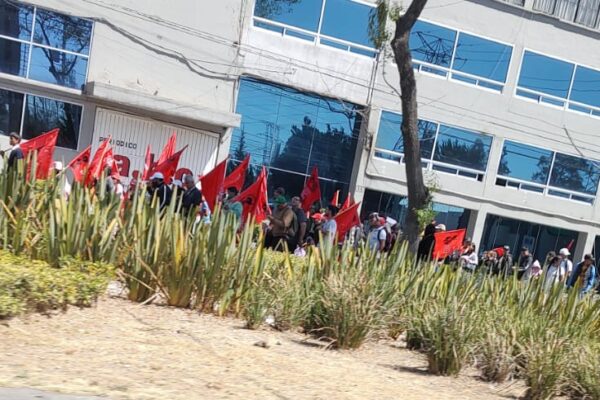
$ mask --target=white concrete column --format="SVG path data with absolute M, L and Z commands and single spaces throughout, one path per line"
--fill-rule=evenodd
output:
M 577 239 L 577 243 L 575 248 L 573 252 L 573 263 L 577 262 L 583 259 L 584 254 L 592 253 L 592 251 L 597 232 L 580 232 Z
M 365 173 L 371 152 L 372 146 L 375 146 L 376 135 L 382 110 L 371 108 L 365 116 L 363 122 L 358 140 L 354 161 L 352 175 L 349 189 L 353 196 L 355 201 L 358 202 L 363 200 L 365 188 Z
M 488 213 L 487 207 L 483 206 L 478 210 L 472 210 L 472 213 L 470 217 L 467 232 L 471 236 L 473 243 L 475 243 L 479 252 L 480 250 L 486 218 Z

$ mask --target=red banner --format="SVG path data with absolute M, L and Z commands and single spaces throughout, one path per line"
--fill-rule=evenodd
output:
M 434 234 L 435 240 L 435 245 L 433 251 L 433 259 L 438 260 L 443 259 L 447 257 L 457 250 L 461 250 L 466 233 L 466 229 L 457 230 L 442 232 L 438 232 Z
M 67 166 L 67 168 L 70 168 L 73 174 L 75 182 L 82 182 L 88 169 L 91 156 L 91 145 L 85 149 L 70 162 Z
M 159 157 L 158 161 L 155 163 L 158 165 L 167 162 L 167 160 L 171 159 L 175 154 L 176 142 L 176 132 L 173 132 L 173 133 L 169 138 Z M 157 171 L 153 171 L 151 172 L 155 172 Z
M 361 203 L 357 203 L 338 213 L 334 218 L 337 225 L 337 229 L 338 241 L 342 241 L 351 228 L 360 224 L 360 219 L 357 211 L 360 204 Z
M 241 164 L 232 171 L 225 179 L 223 184 L 223 188 L 235 187 L 238 191 L 238 192 L 242 190 L 245 181 L 246 173 L 250 159 L 249 154 L 241 163 Z
M 304 211 L 308 212 L 313 204 L 321 200 L 321 196 L 320 185 L 318 177 L 318 170 L 316 166 L 312 169 L 311 175 L 306 182 L 305 186 L 301 194 L 302 206 Z
M 264 166 L 256 181 L 246 189 L 246 190 L 239 194 L 236 200 L 242 203 L 243 209 L 242 216 L 242 220 L 246 221 L 249 216 L 253 215 L 257 224 L 266 219 L 266 212 L 268 208 L 267 187 L 267 174 L 266 169 Z
M 218 199 L 219 194 L 223 191 L 225 175 L 226 171 L 227 159 L 225 159 L 209 172 L 200 178 L 202 193 L 211 211 L 213 211 Z
M 153 169 L 153 173 L 157 172 L 161 172 L 164 177 L 164 182 L 169 185 L 176 171 L 182 154 L 188 146 L 187 145 L 179 151 L 173 154 L 167 159 L 161 163 L 156 164 Z
M 53 156 L 59 132 L 59 128 L 53 130 L 38 136 L 23 143 L 21 143 L 20 147 L 25 158 L 32 151 L 37 152 L 36 179 L 47 179 L 51 170 L 53 161 Z M 27 176 L 29 176 L 30 170 L 30 165 L 27 168 Z

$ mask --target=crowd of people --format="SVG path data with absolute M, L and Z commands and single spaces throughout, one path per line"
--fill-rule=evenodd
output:
M 332 244 L 338 239 L 356 248 L 365 243 L 373 251 L 380 253 L 389 252 L 402 238 L 399 222 L 383 213 L 371 212 L 365 221 L 356 223 L 343 237 L 339 237 L 336 217 L 341 205 L 331 204 L 322 209 L 311 208 L 311 212 L 306 213 L 300 196 L 294 196 L 288 201 L 285 188 L 279 187 L 273 191 L 265 219 L 262 223 L 265 247 L 278 251 L 288 251 L 300 256 L 304 255 L 306 246 L 317 246 L 321 241 Z M 515 277 L 522 281 L 542 280 L 545 289 L 549 290 L 556 285 L 563 285 L 569 288 L 576 287 L 583 294 L 597 290 L 600 294 L 599 274 L 594 257 L 590 254 L 585 255 L 582 261 L 574 265 L 570 258 L 571 254 L 568 248 L 561 248 L 558 255 L 551 250 L 542 261 L 536 259 L 527 247 L 521 248 L 518 255 L 514 257 L 509 246 L 500 246 L 479 254 L 474 243 L 468 238 L 448 256 L 441 259 L 434 254 L 437 233 L 446 232 L 446 226 L 433 221 L 425 227 L 416 255 L 419 260 L 432 260 L 439 265 L 451 265 L 470 273 L 477 272 L 505 277 Z M 200 183 L 191 175 L 184 175 L 181 180 L 174 179 L 168 185 L 162 172 L 154 172 L 146 183 L 145 198 L 150 203 L 155 197 L 161 210 L 176 202 L 177 210 L 186 215 L 195 212 L 196 222 L 210 223 L 211 210 L 201 191 Z M 133 178 L 126 190 L 118 177 L 106 169 L 106 191 L 119 197 L 124 201 L 131 200 L 138 186 L 137 180 Z M 242 221 L 244 206 L 238 197 L 240 191 L 235 187 L 228 187 L 219 199 L 224 212 L 235 216 L 237 220 Z M 21 138 L 17 133 L 10 133 L 9 138 L 11 149 L 6 161 L 7 171 L 25 156 L 20 148 Z M 62 162 L 53 162 L 56 176 L 63 172 Z M 64 193 L 68 197 L 70 189 L 69 181 L 65 179 Z

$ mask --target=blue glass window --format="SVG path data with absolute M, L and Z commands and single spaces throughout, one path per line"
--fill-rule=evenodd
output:
M 55 48 L 67 50 L 73 52 L 86 55 L 89 53 L 89 47 L 91 38 L 92 22 L 87 20 L 37 8 L 34 36 L 34 42 Z
M 33 14 L 33 7 L 12 1 L 0 0 L 0 35 L 7 36 L 23 40 L 30 40 L 31 34 L 31 29 Z
M 396 152 L 402 154 L 403 152 L 403 140 L 401 131 L 402 115 L 386 111 L 383 111 L 377 136 L 376 146 L 377 148 Z M 419 120 L 418 124 L 419 130 L 419 136 L 421 155 L 422 159 L 431 159 L 438 124 L 429 121 Z
M 23 77 L 26 76 L 27 70 L 27 64 L 29 52 L 29 45 L 21 42 L 0 38 L 0 72 Z
M 66 87 L 81 89 L 85 83 L 87 67 L 87 59 L 76 55 L 46 48 L 34 46 L 30 65 L 29 78 Z
M 26 102 L 22 138 L 29 139 L 55 128 L 59 128 L 60 132 L 57 142 L 57 146 L 63 147 L 76 150 L 77 149 L 82 110 L 81 106 L 76 105 L 57 100 L 31 95 L 27 95 Z
M 8 90 L 0 89 L 0 134 L 7 135 L 12 132 L 19 132 L 21 124 L 24 96 L 23 94 L 14 92 Z
M 350 103 L 302 92 L 286 87 L 252 79 L 246 78 L 241 81 L 236 112 L 242 115 L 241 127 L 234 130 L 230 150 L 231 160 L 241 160 L 247 154 L 251 154 L 251 162 L 258 166 L 264 165 L 272 169 L 307 176 L 315 164 L 319 169 L 319 176 L 324 179 L 345 184 L 349 182 L 360 128 L 362 119 L 360 115 L 361 107 Z
M 448 68 L 450 67 L 453 55 L 453 51 L 457 32 L 451 29 L 446 28 L 427 22 L 420 20 L 416 22 L 411 31 L 409 43 L 413 59 Z
M 541 184 L 547 184 L 553 152 L 524 144 L 506 141 L 504 145 L 501 160 L 497 174 L 504 176 Z
M 307 33 L 294 32 L 293 27 L 298 28 L 326 36 L 320 39 L 321 44 L 372 57 L 376 54 L 375 50 L 364 49 L 342 43 L 336 40 L 339 40 L 372 48 L 375 47 L 369 36 L 370 17 L 375 8 L 366 4 L 359 3 L 352 0 L 257 0 L 255 4 L 254 16 L 287 25 L 292 28 L 278 26 L 262 21 L 255 20 L 253 25 L 266 29 L 307 40 L 314 41 L 313 37 Z
M 38 7 L 24 6 L 12 1 L 0 0 L 0 35 L 10 36 L 12 38 L 0 38 L 0 72 L 67 87 L 81 89 L 86 81 L 92 26 L 92 22 L 81 18 L 73 17 L 42 9 Z
M 286 0 L 281 1 L 267 0 L 256 0 L 254 15 L 263 18 L 311 31 L 316 32 L 318 28 L 322 7 L 322 0 L 296 0 L 292 1 Z
M 518 82 L 519 87 L 528 89 L 533 91 L 558 97 L 566 99 L 567 98 L 572 75 L 573 73 L 574 65 L 570 63 L 531 52 L 532 51 L 525 51 L 521 67 L 520 76 Z
M 326 0 L 321 32 L 322 34 L 366 46 L 375 47 L 369 37 L 367 29 L 359 29 L 359 27 L 369 27 L 369 16 L 374 7 L 347 0 Z
M 571 89 L 570 100 L 600 108 L 600 71 L 587 68 L 581 66 L 577 66 L 572 87 Z
M 449 164 L 468 168 L 480 171 L 485 171 L 486 169 L 492 138 L 489 136 L 457 128 L 441 125 L 439 130 L 434 157 L 434 160 Z
M 550 185 L 555 187 L 583 193 L 591 195 L 595 195 L 597 191 L 598 183 L 600 176 L 600 168 L 599 163 L 578 157 L 557 153 L 552 168 L 550 181 Z
M 452 69 L 480 77 L 500 82 L 505 82 L 507 75 L 512 52 L 512 47 L 496 42 L 468 34 L 460 33 L 458 40 Z

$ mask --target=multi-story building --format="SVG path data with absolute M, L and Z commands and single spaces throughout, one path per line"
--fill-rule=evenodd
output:
M 270 187 L 284 186 L 291 195 L 300 191 L 313 166 L 318 166 L 324 199 L 338 190 L 352 193 L 364 212 L 381 211 L 401 221 L 406 211 L 406 185 L 400 130 L 399 76 L 389 50 L 376 50 L 371 36 L 375 0 L 248 0 L 188 1 L 32 0 L 28 3 L 0 0 L 0 131 L 21 131 L 25 137 L 60 125 L 59 154 L 66 159 L 112 134 L 114 146 L 122 155 L 123 176 L 132 177 L 139 168 L 148 142 L 158 151 L 172 130 L 178 131 L 182 144 L 189 144 L 182 165 L 198 175 L 229 155 L 232 165 L 249 153 L 253 167 L 268 166 Z M 600 0 L 514 0 L 506 3 L 494 0 L 430 0 L 410 37 L 418 88 L 421 147 L 425 176 L 438 188 L 434 196 L 437 220 L 451 228 L 465 227 L 482 250 L 505 244 L 515 248 L 528 245 L 540 259 L 548 251 L 570 246 L 576 258 L 600 245 L 600 203 L 597 198 L 600 173 L 600 142 L 595 138 L 600 127 Z

